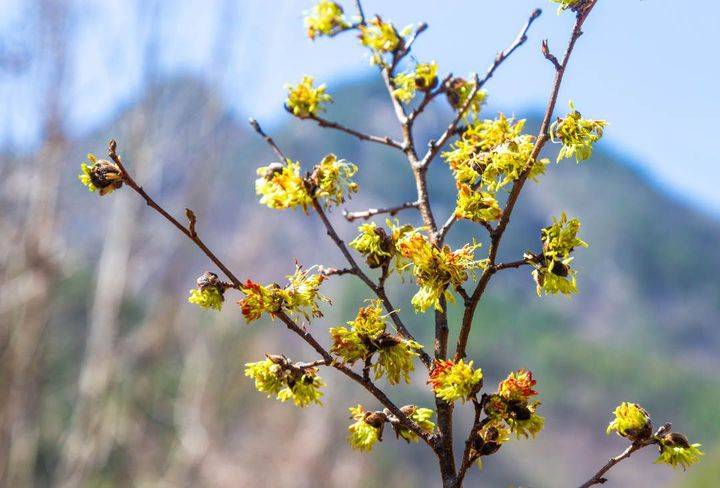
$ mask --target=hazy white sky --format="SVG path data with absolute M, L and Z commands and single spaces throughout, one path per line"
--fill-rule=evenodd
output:
M 282 110 L 283 84 L 308 72 L 332 87 L 343 80 L 374 74 L 353 35 L 311 42 L 305 37 L 301 13 L 313 4 L 305 0 L 180 0 L 171 2 L 143 0 L 80 0 L 73 2 L 73 74 L 65 99 L 74 131 L 92 130 L 142 93 L 142 59 L 145 52 L 144 41 L 154 31 L 159 38 L 158 69 L 161 74 L 194 73 L 208 78 L 242 117 L 252 114 L 277 124 L 287 117 Z M 605 145 L 628 155 L 665 189 L 715 214 L 720 214 L 720 191 L 716 190 L 720 169 L 715 132 L 719 124 L 720 104 L 716 86 L 720 60 L 716 21 L 720 16 L 720 1 L 681 2 L 666 0 L 600 0 L 574 55 L 560 98 L 562 111 L 570 98 L 586 116 L 608 119 Z M 531 29 L 529 42 L 504 65 L 487 87 L 494 107 L 521 115 L 524 110 L 543 108 L 550 88 L 552 69 L 539 53 L 540 40 L 547 37 L 553 50 L 560 53 L 572 25 L 572 14 L 557 15 L 549 0 L 397 0 L 391 1 L 365 0 L 366 14 L 380 13 L 400 26 L 427 20 L 431 26 L 416 45 L 415 56 L 420 60 L 437 59 L 442 70 L 462 74 L 484 70 L 497 51 L 508 45 L 533 7 L 543 7 L 544 13 Z M 32 143 L 36 128 L 34 113 L 41 107 L 34 87 L 42 73 L 32 69 L 23 75 L 0 74 L 0 142 Z M 28 3 L 18 0 L 0 0 L 0 33 L 5 39 L 27 28 Z M 343 1 L 347 11 L 352 12 L 352 2 Z

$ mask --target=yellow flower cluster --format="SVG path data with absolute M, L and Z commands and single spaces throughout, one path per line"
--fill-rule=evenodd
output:
M 396 222 L 394 223 L 388 219 L 385 224 L 389 227 L 389 231 L 377 226 L 374 222 L 363 224 L 358 227 L 360 234 L 348 244 L 364 256 L 368 265 L 372 268 L 377 268 L 383 266 L 389 266 L 392 258 L 403 259 L 398 254 L 396 244 L 401 237 L 414 229 L 409 225 L 401 225 Z M 398 263 L 397 268 L 403 267 L 403 263 Z
M 306 213 L 314 198 L 322 199 L 326 206 L 341 204 L 353 193 L 358 191 L 358 185 L 350 179 L 356 174 L 358 169 L 356 165 L 343 159 L 338 159 L 336 155 L 330 154 L 315 166 L 310 176 L 307 180 L 302 177 L 300 163 L 288 161 L 286 164 L 274 163 L 257 169 L 258 178 L 255 183 L 256 194 L 261 196 L 260 203 L 274 209 L 285 209 L 300 206 Z
M 414 97 L 417 91 L 427 92 L 434 88 L 437 83 L 437 75 L 438 67 L 435 61 L 428 63 L 419 63 L 413 71 L 401 73 L 393 78 L 393 84 L 395 88 L 392 95 L 403 103 L 409 103 Z
M 449 286 L 459 286 L 469 278 L 468 273 L 483 266 L 483 262 L 474 260 L 474 252 L 481 244 L 467 244 L 461 248 L 453 251 L 447 246 L 440 248 L 434 245 L 417 228 L 404 233 L 397 242 L 396 247 L 402 257 L 409 261 L 406 267 L 412 265 L 412 273 L 419 287 L 418 291 L 412 299 L 412 303 L 416 312 L 425 312 L 428 308 L 433 307 L 437 310 L 442 310 L 440 300 L 443 295 L 450 301 L 454 301 L 453 296 L 448 289 Z
M 332 204 L 339 205 L 345 201 L 346 197 L 358 190 L 358 185 L 350 179 L 357 173 L 358 169 L 356 165 L 343 159 L 339 160 L 335 154 L 329 154 L 315 167 L 311 179 L 314 184 L 314 195 L 323 199 L 328 206 Z
M 545 419 L 536 413 L 540 403 L 531 399 L 538 393 L 532 388 L 537 384 L 530 371 L 522 369 L 515 372 L 511 372 L 506 379 L 499 384 L 497 392 L 489 397 L 485 404 L 485 413 L 493 419 L 494 425 L 499 426 L 504 424 L 510 432 L 514 434 L 518 439 L 522 437 L 526 438 L 533 437 L 543 429 Z
M 459 110 L 464 107 L 475 87 L 475 82 L 466 80 L 460 77 L 456 77 L 451 80 L 446 91 L 446 96 L 449 103 L 455 110 Z M 481 89 L 476 91 L 472 99 L 464 116 L 466 120 L 476 117 L 485 103 L 487 98 L 487 92 Z
M 382 315 L 382 302 L 374 299 L 369 306 L 360 308 L 355 319 L 347 323 L 349 327 L 338 326 L 328 329 L 333 341 L 331 352 L 341 358 L 345 363 L 352 364 L 359 360 L 371 362 L 373 355 L 378 354 L 372 368 L 376 379 L 386 376 L 389 384 L 397 384 L 402 379 L 409 384 L 410 378 L 408 374 L 414 370 L 414 360 L 422 346 L 415 341 L 404 339 L 400 336 L 391 334 L 387 332 L 386 316 Z
M 286 88 L 288 91 L 287 98 L 285 103 L 286 107 L 291 113 L 300 118 L 306 118 L 325 110 L 324 104 L 332 102 L 332 98 L 329 94 L 325 93 L 326 85 L 322 84 L 316 87 L 314 85 L 314 79 L 310 76 L 304 76 L 300 82 L 296 85 L 287 84 Z
M 516 121 L 500 113 L 497 119 L 476 120 L 469 124 L 458 140 L 442 156 L 453 172 L 458 188 L 456 207 L 456 217 L 479 222 L 490 222 L 501 218 L 502 211 L 497 200 L 497 192 L 518 179 L 530 161 L 535 141 L 532 135 L 521 134 L 526 120 Z M 545 167 L 549 162 L 547 158 L 533 162 L 529 177 L 535 179 L 544 172 Z
M 335 2 L 327 0 L 321 0 L 313 7 L 304 19 L 308 37 L 312 40 L 319 36 L 333 36 L 351 27 L 345 18 L 343 10 L 341 6 Z
M 606 120 L 600 120 L 584 119 L 581 115 L 575 108 L 572 100 L 569 104 L 571 111 L 565 118 L 559 118 L 550 128 L 551 141 L 562 143 L 562 147 L 557 158 L 558 163 L 561 159 L 574 157 L 578 163 L 591 157 L 594 144 L 602 138 L 604 129 L 607 125 Z
M 366 411 L 362 404 L 355 407 L 349 407 L 351 418 L 356 421 L 348 427 L 349 434 L 348 441 L 352 448 L 362 451 L 370 451 L 376 442 L 382 440 L 382 434 L 385 422 L 388 420 L 386 415 L 381 412 L 374 412 Z
M 274 163 L 264 167 L 258 168 L 257 173 L 259 177 L 255 183 L 256 194 L 262 197 L 259 202 L 273 209 L 286 209 L 301 206 L 305 212 L 312 199 L 306 188 L 305 183 L 300 174 L 300 163 L 288 161 L 286 164 Z
M 266 312 L 273 318 L 281 309 L 292 315 L 302 315 L 307 321 L 312 317 L 322 317 L 322 313 L 319 307 L 318 301 L 329 302 L 328 298 L 319 293 L 320 286 L 324 279 L 323 274 L 311 274 L 312 269 L 304 270 L 298 265 L 294 274 L 287 276 L 289 283 L 283 289 L 276 284 L 272 284 L 263 286 L 248 279 L 240 289 L 246 296 L 238 302 L 241 308 L 243 315 L 248 323 L 258 319 Z
M 121 171 L 117 165 L 106 160 L 98 159 L 92 154 L 87 155 L 88 162 L 81 164 L 81 172 L 78 176 L 79 181 L 88 188 L 88 191 L 93 192 L 98 191 L 101 196 L 107 195 L 113 191 L 122 187 L 123 183 L 123 177 Z
M 221 281 L 215 273 L 207 272 L 197 279 L 197 287 L 191 290 L 188 302 L 195 304 L 203 308 L 209 309 L 222 310 L 225 289 L 229 286 Z
M 268 355 L 266 360 L 253 363 L 246 363 L 245 376 L 254 379 L 256 389 L 263 393 L 267 393 L 269 398 L 275 394 L 277 399 L 283 402 L 291 400 L 299 407 L 305 407 L 313 403 L 322 405 L 321 398 L 324 394 L 319 390 L 326 384 L 316 373 L 316 368 L 302 368 L 293 364 L 283 356 Z
M 553 219 L 553 224 L 543 229 L 541 235 L 543 246 L 542 256 L 538 259 L 529 258 L 534 269 L 532 276 L 536 283 L 538 296 L 542 294 L 553 294 L 560 293 L 569 295 L 577 292 L 576 276 L 577 272 L 570 267 L 573 259 L 571 254 L 576 247 L 588 247 L 587 243 L 577 237 L 581 225 L 578 219 L 568 220 L 567 215 L 563 212 L 560 219 Z
M 698 443 L 690 444 L 687 438 L 682 433 L 673 433 L 665 434 L 659 441 L 659 455 L 655 462 L 667 464 L 674 468 L 681 467 L 685 470 L 691 465 L 697 463 L 704 454 L 700 449 L 701 445 Z
M 410 27 L 406 27 L 402 32 L 398 33 L 395 27 L 392 23 L 383 21 L 378 15 L 369 20 L 367 25 L 360 25 L 360 40 L 362 45 L 370 49 L 372 53 L 371 64 L 384 65 L 383 55 L 397 51 L 403 44 L 403 37 L 410 33 Z
M 471 442 L 469 455 L 471 460 L 475 460 L 479 468 L 482 469 L 482 457 L 491 455 L 497 452 L 503 444 L 510 439 L 510 432 L 503 422 L 497 419 L 492 419 L 484 424 L 481 428 L 474 432 Z
M 462 359 L 457 362 L 450 360 L 439 360 L 434 362 L 429 378 L 428 382 L 432 387 L 436 397 L 448 402 L 453 402 L 457 400 L 464 402 L 471 399 L 479 390 L 482 386 L 483 374 L 481 368 L 473 369 L 473 361 L 466 363 Z
M 615 409 L 613 413 L 615 417 L 609 424 L 606 430 L 608 436 L 612 431 L 616 432 L 619 436 L 626 437 L 633 441 L 644 440 L 650 437 L 652 433 L 652 425 L 651 420 L 647 411 L 639 405 L 631 402 L 623 402 Z

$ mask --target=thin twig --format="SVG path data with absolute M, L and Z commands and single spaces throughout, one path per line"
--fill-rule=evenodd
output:
M 360 219 L 367 220 L 376 215 L 389 213 L 392 216 L 396 215 L 399 211 L 412 208 L 416 208 L 419 206 L 419 202 L 415 201 L 413 202 L 407 202 L 393 207 L 379 208 L 372 208 L 362 211 L 348 212 L 347 210 L 343 210 L 343 216 L 350 222 Z
M 542 10 L 538 8 L 532 11 L 526 23 L 522 27 L 518 35 L 512 43 L 504 50 L 498 53 L 494 61 L 487 70 L 485 76 L 479 81 L 479 87 L 482 88 L 485 84 L 493 75 L 495 71 L 513 52 L 527 41 L 527 34 L 533 22 L 542 14 Z
M 270 136 L 265 133 L 255 118 L 250 118 L 249 121 L 250 124 L 253 128 L 269 145 L 275 153 L 281 160 L 283 162 L 287 161 L 287 159 L 282 151 L 279 147 Z
M 138 185 L 123 164 L 121 158 L 117 153 L 117 144 L 115 140 L 109 141 L 108 154 L 121 171 L 124 183 L 131 188 L 145 200 L 146 204 L 155 210 L 198 246 L 204 253 L 225 275 L 232 283 L 235 288 L 241 287 L 241 282 L 216 256 L 199 237 L 195 230 L 196 219 L 192 213 L 193 219 L 189 221 L 189 225 L 187 228 L 171 215 L 145 192 L 142 186 Z
M 403 144 L 394 140 L 388 136 L 379 136 L 367 134 L 361 132 L 338 123 L 328 120 L 316 115 L 310 115 L 302 119 L 311 120 L 317 122 L 320 127 L 329 128 L 337 130 L 353 136 L 361 140 L 368 141 L 384 145 L 398 149 L 403 151 Z
M 325 276 L 338 276 L 347 274 L 351 274 L 355 275 L 357 270 L 350 268 L 340 268 L 340 269 L 332 267 L 320 267 L 319 273 Z
M 438 87 L 434 90 L 427 91 L 420 103 L 408 116 L 408 122 L 411 126 L 415 119 L 422 113 L 432 100 L 447 91 L 448 84 L 453 76 L 451 72 L 439 82 Z
M 498 271 L 506 269 L 519 268 L 525 265 L 531 265 L 530 261 L 527 259 L 523 259 L 515 261 L 511 262 L 501 263 L 495 265 L 495 271 Z
M 587 488 L 599 484 L 604 484 L 607 480 L 604 476 L 606 472 L 622 461 L 630 457 L 633 453 L 650 445 L 657 444 L 658 442 L 657 438 L 665 434 L 671 430 L 671 423 L 665 423 L 652 437 L 646 440 L 633 442 L 625 451 L 619 455 L 612 458 L 586 482 L 582 484 L 579 488 Z
M 365 16 L 361 2 L 361 0 L 355 0 L 356 10 L 357 8 L 359 18 L 360 18 L 359 24 L 362 25 L 366 25 L 366 20 Z

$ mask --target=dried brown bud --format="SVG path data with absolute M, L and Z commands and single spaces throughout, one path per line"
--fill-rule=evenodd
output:
M 224 285 L 220 280 L 217 274 L 207 271 L 197 279 L 197 285 L 198 289 L 203 290 L 212 287 L 220 289 L 222 292 L 224 289 Z
M 102 196 L 112 190 L 121 188 L 123 183 L 123 177 L 121 171 L 117 165 L 106 160 L 97 160 L 90 170 L 90 179 L 93 185 L 99 189 Z
M 675 447 L 689 448 L 690 444 L 688 440 L 684 435 L 680 433 L 673 432 L 662 436 L 662 440 L 663 444 L 668 446 Z

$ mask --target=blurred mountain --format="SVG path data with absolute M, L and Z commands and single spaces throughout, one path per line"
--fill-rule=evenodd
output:
M 188 78 L 161 82 L 92 137 L 65 143 L 51 157 L 42 151 L 31 157 L 1 157 L 3 229 L 10 228 L 24 214 L 17 195 L 24 191 L 29 170 L 40 158 L 52 157 L 60 169 L 52 258 L 62 271 L 53 280 L 37 372 L 38 388 L 33 400 L 38 440 L 29 475 L 38 486 L 75 480 L 106 486 L 126 483 L 180 486 L 437 486 L 434 459 L 421 445 L 396 450 L 391 436 L 370 455 L 355 454 L 344 445 L 347 407 L 370 399 L 329 372 L 325 408 L 297 409 L 263 398 L 242 375 L 243 363 L 260 359 L 265 352 L 286 352 L 297 359 L 314 359 L 275 323 L 246 326 L 230 300 L 221 315 L 199 312 L 184 301 L 188 289 L 209 264 L 174 230 L 126 190 L 101 199 L 87 193 L 74 179 L 86 151 L 104 153 L 108 138 L 117 138 L 123 159 L 147 191 L 178 217 L 186 206 L 196 211 L 200 235 L 239 276 L 277 282 L 293 270 L 293 258 L 304 264 L 344 265 L 312 214 L 272 211 L 257 204 L 253 186 L 256 168 L 274 159 L 266 145 L 243 123 L 235 119 L 209 87 Z M 526 186 L 501 251 L 501 260 L 519 260 L 523 251 L 539 249 L 539 230 L 563 210 L 584 222 L 581 234 L 591 248 L 577 251 L 580 293 L 576 298 L 537 297 L 528 270 L 512 270 L 498 276 L 479 309 L 469 354 L 483 368 L 489 388 L 511 369 L 531 368 L 539 380 L 547 428 L 536 440 L 512 442 L 469 478 L 467 486 L 574 486 L 624 447 L 623 441 L 603 434 L 612 408 L 621 401 L 638 401 L 650 411 L 658 425 L 667 420 L 706 447 L 710 458 L 717 458 L 720 445 L 718 357 L 720 338 L 719 222 L 674 199 L 653 184 L 620 151 L 603 142 L 589 162 L 552 164 L 538 183 Z M 287 116 L 281 124 L 266 127 L 288 155 L 308 168 L 331 151 L 358 164 L 361 192 L 346 206 L 352 210 L 396 204 L 416 198 L 407 163 L 390 149 L 377 147 Z M 327 117 L 372 133 L 398 135 L 393 113 L 379 83 L 365 80 L 334 89 L 335 102 Z M 652 465 L 653 454 L 646 451 L 615 469 L 607 486 L 656 486 L 684 482 L 667 468 Z M 351 319 L 367 292 L 350 278 L 338 277 L 327 285 L 335 306 L 312 326 L 319 338 L 326 327 Z M 454 206 L 454 188 L 448 168 L 439 159 L 430 172 L 430 192 L 436 215 L 443 222 Z M 391 291 L 404 317 L 422 341 L 431 342 L 430 316 L 415 316 L 409 304 L 415 285 L 392 281 Z M 449 114 L 440 101 L 419 125 L 419 147 L 446 126 Z M 421 370 L 410 386 L 397 388 L 401 399 L 431 405 Z M 29 268 L 3 254 L 4 291 L 20 283 Z M 450 236 L 451 245 L 486 239 L 483 227 L 461 222 Z M 7 339 L 23 335 L 23 314 L 8 313 Z M 345 240 L 352 239 L 356 230 L 335 211 L 331 216 Z M 450 307 L 451 344 L 457 331 L 459 309 Z M 529 112 L 528 131 L 535 131 L 539 114 Z M 457 431 L 464 432 L 470 419 L 460 414 Z M 417 224 L 418 218 L 408 210 L 399 217 Z M 12 391 L 13 380 L 3 380 L 4 391 Z M 8 411 L 3 425 L 11 425 L 14 417 Z

